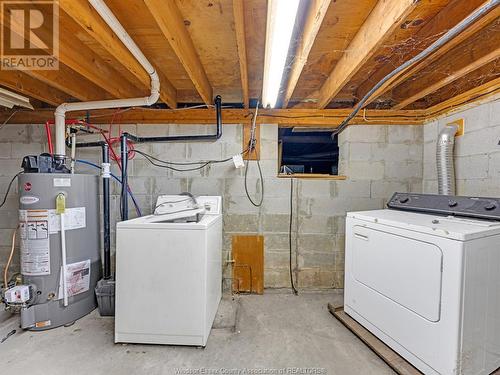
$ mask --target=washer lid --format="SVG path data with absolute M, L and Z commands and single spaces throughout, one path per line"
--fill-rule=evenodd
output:
M 347 217 L 409 230 L 457 240 L 464 241 L 497 234 L 500 234 L 500 222 L 496 221 L 483 220 L 449 216 L 442 216 L 431 214 L 425 214 L 386 209 L 381 210 L 363 211 L 347 213 Z
M 132 229 L 154 229 L 177 230 L 204 230 L 210 227 L 222 218 L 222 214 L 214 215 L 207 215 L 205 214 L 199 222 L 174 223 L 170 222 L 152 222 L 149 220 L 158 218 L 154 215 L 149 215 L 117 223 L 117 229 L 121 229 L 125 228 Z

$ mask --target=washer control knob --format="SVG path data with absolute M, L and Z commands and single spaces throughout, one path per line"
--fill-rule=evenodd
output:
M 450 207 L 454 207 L 457 206 L 458 202 L 454 200 L 449 200 L 448 202 L 448 206 Z
M 403 203 L 407 203 L 409 201 L 409 197 L 405 196 L 404 196 L 400 198 L 399 197 L 399 202 L 405 204 Z
M 488 203 L 485 207 L 484 206 L 485 210 L 489 211 L 493 210 L 497 207 L 495 203 L 493 202 Z

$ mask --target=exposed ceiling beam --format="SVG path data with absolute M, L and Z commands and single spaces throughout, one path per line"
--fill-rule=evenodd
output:
M 61 63 L 58 70 L 26 70 L 25 73 L 30 76 L 69 95 L 82 101 L 107 99 L 111 99 L 110 95 L 99 87 L 85 79 Z
M 498 96 L 500 93 L 500 78 L 496 78 L 479 86 L 451 98 L 426 109 L 425 110 L 425 115 L 429 120 L 459 110 L 464 105 L 475 102 L 480 103 L 488 100 L 492 97 Z
M 20 71 L 14 71 L 0 70 L 0 85 L 4 86 L 21 94 L 34 98 L 51 105 L 56 106 L 71 99 L 71 97 L 61 91 L 49 86 L 42 82 L 29 76 L 25 73 Z M 53 116 L 48 114 L 46 115 Z
M 500 58 L 500 35 L 497 30 L 500 23 L 499 20 L 476 34 L 465 42 L 456 47 L 428 66 L 425 70 L 415 75 L 392 91 L 392 99 L 397 102 L 393 109 L 401 109 L 418 100 L 438 90 L 480 68 L 499 58 Z
M 379 0 L 377 4 L 358 31 L 342 56 L 319 91 L 318 104 L 318 108 L 325 108 L 329 103 L 341 90 L 346 84 L 376 51 L 397 26 L 398 27 L 405 18 L 416 6 L 417 2 L 413 0 Z
M 183 16 L 174 1 L 154 0 L 144 0 L 144 1 L 165 37 L 179 59 L 205 104 L 213 104 L 213 90 L 203 67 L 192 40 L 185 26 Z
M 292 96 L 303 69 L 308 59 L 309 54 L 312 48 L 317 35 L 326 13 L 327 13 L 331 0 L 311 0 L 309 4 L 308 13 L 304 25 L 300 41 L 295 53 L 293 65 L 289 74 L 286 88 L 283 100 L 283 108 L 286 108 Z
M 80 100 L 94 100 L 110 98 L 108 94 L 100 87 L 92 83 L 85 80 L 79 75 L 63 64 L 59 64 L 58 70 L 24 70 L 26 74 L 47 84 Z M 6 22 L 9 28 L 11 33 L 25 38 L 31 43 L 43 49 L 43 42 L 39 39 L 29 40 L 29 34 L 24 32 L 24 24 L 18 23 L 13 20 L 13 22 Z M 49 31 L 42 28 L 37 31 L 46 35 Z M 64 31 L 62 31 L 59 37 L 65 37 Z M 69 47 L 70 50 L 79 46 L 78 45 Z M 87 58 L 79 56 L 82 61 Z M 61 55 L 67 52 L 66 47 Z
M 241 79 L 243 102 L 244 108 L 249 108 L 249 86 L 248 79 L 247 56 L 246 46 L 245 27 L 244 0 L 233 0 L 233 10 L 235 29 L 238 53 Z
M 59 61 L 83 76 L 116 98 L 131 97 L 137 94 L 137 88 L 125 79 L 98 55 L 83 43 L 70 31 L 64 27 L 66 21 L 70 20 L 64 20 L 60 22 L 59 43 Z M 25 38 L 29 38 L 29 34 L 24 32 L 24 24 L 17 22 L 15 17 L 6 24 L 13 33 Z M 45 27 L 40 27 L 37 31 L 37 35 L 50 39 L 52 32 Z M 39 48 L 43 48 L 43 42 L 39 39 L 34 38 L 33 42 L 30 38 L 30 43 L 38 44 Z
M 497 49 L 484 56 L 479 59 L 448 75 L 442 79 L 425 88 L 409 97 L 409 98 L 403 100 L 393 107 L 393 109 L 402 109 L 406 107 L 410 104 L 442 88 L 460 78 L 487 64 L 492 61 L 500 57 L 500 48 Z
M 118 61 L 146 87 L 150 87 L 150 78 L 139 63 L 102 19 L 87 0 L 60 0 L 59 4 L 62 9 Z M 160 97 L 170 108 L 175 108 L 177 104 L 176 97 L 176 90 L 166 77 L 160 77 L 161 84 Z
M 419 44 L 420 48 L 416 48 L 408 54 L 407 59 L 412 58 L 424 48 L 433 43 L 443 32 L 448 30 L 463 19 L 475 9 L 478 1 L 467 1 L 457 0 L 451 2 L 436 16 L 416 33 L 413 39 L 426 45 Z M 500 8 L 495 8 L 456 37 L 435 52 L 427 58 L 404 71 L 387 82 L 376 91 L 365 104 L 365 107 L 382 95 L 403 82 L 458 45 L 500 16 Z M 373 74 L 370 78 L 360 85 L 357 91 L 357 96 L 359 99 L 363 97 L 371 90 L 375 83 L 379 81 L 393 70 L 396 63 L 396 59 L 390 63 L 389 62 Z
M 63 22 L 60 26 L 61 33 L 60 36 L 60 61 L 86 78 L 116 98 L 127 98 L 139 95 L 141 91 L 126 79 L 108 63 L 82 42 L 73 34 L 65 31 Z
M 352 110 L 346 109 L 336 110 L 330 109 L 323 110 L 311 109 L 261 109 L 257 120 L 257 124 L 278 124 L 293 127 L 297 126 L 319 128 L 336 128 Z M 124 124 L 157 124 L 167 124 L 171 123 L 184 124 L 205 124 L 209 126 L 213 125 L 215 120 L 215 111 L 211 109 L 172 110 L 135 108 L 122 114 L 113 122 Z M 367 110 L 365 115 L 357 116 L 351 123 L 356 124 L 368 124 L 415 125 L 422 124 L 424 119 L 422 110 L 406 111 L 380 110 Z M 53 115 L 53 110 L 38 110 L 34 112 L 20 112 L 13 118 L 13 123 L 42 123 L 49 117 Z M 225 124 L 235 124 L 248 123 L 248 119 L 251 117 L 252 111 L 247 109 L 223 109 L 223 116 Z M 114 111 L 106 110 L 92 110 L 89 119 L 95 123 L 107 124 L 111 121 Z M 71 114 L 76 118 L 85 116 L 87 112 L 75 112 Z M 9 115 L 0 113 L 0 121 L 4 120 Z

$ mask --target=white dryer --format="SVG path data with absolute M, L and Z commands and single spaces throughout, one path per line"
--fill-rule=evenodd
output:
M 356 320 L 425 374 L 489 374 L 500 366 L 500 222 L 390 209 L 347 213 L 346 231 L 345 312 Z M 446 197 L 450 207 L 469 206 L 468 211 L 476 201 L 464 201 L 471 198 L 462 197 L 457 201 Z M 425 197 L 414 195 L 410 199 L 423 200 L 415 206 L 425 206 Z M 400 210 L 408 200 L 400 196 L 396 198 Z M 437 202 L 428 202 L 431 211 L 436 212 Z M 416 207 L 420 211 L 426 211 L 421 207 Z
M 117 223 L 116 271 L 115 342 L 157 344 L 205 346 L 221 299 L 222 280 L 222 199 L 218 196 L 197 197 L 194 205 L 189 202 L 194 197 L 180 196 L 165 196 L 158 198 L 155 214 Z

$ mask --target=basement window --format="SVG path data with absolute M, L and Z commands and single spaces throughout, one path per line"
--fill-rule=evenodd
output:
M 342 178 L 338 174 L 339 151 L 337 135 L 332 136 L 332 131 L 326 131 L 322 129 L 296 128 L 280 128 L 278 136 L 279 177 L 285 177 L 289 176 L 309 178 L 319 177 L 332 178 Z

